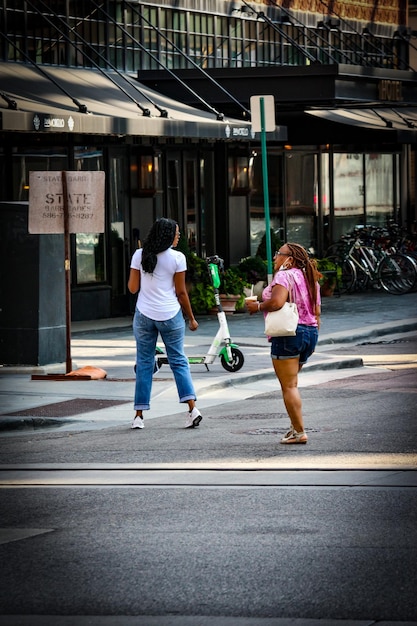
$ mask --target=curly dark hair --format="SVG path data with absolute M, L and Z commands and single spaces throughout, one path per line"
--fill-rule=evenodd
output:
M 309 257 L 308 253 L 302 245 L 296 243 L 288 242 L 286 244 L 289 249 L 294 262 L 294 266 L 305 271 L 310 300 L 314 310 L 316 304 L 317 290 L 317 282 L 320 274 L 317 268 L 316 260 Z
M 157 263 L 157 254 L 166 250 L 171 246 L 174 240 L 176 232 L 177 224 L 174 220 L 167 218 L 160 218 L 155 221 L 143 243 L 142 262 L 142 268 L 147 273 L 153 273 Z

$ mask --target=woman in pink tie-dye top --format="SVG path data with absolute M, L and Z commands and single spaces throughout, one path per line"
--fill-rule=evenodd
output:
M 302 403 L 298 387 L 298 373 L 313 353 L 317 344 L 321 304 L 318 280 L 319 274 L 315 261 L 309 258 L 307 251 L 301 245 L 294 243 L 286 243 L 274 254 L 274 276 L 272 282 L 264 289 L 261 302 L 247 302 L 247 308 L 251 314 L 261 311 L 265 314 L 270 311 L 279 310 L 289 298 L 289 292 L 291 289 L 292 299 L 298 306 L 299 320 L 295 336 L 270 337 L 272 363 L 281 387 L 284 403 L 291 422 L 290 429 L 280 441 L 284 444 L 305 444 L 308 438 L 304 430 L 302 411 Z

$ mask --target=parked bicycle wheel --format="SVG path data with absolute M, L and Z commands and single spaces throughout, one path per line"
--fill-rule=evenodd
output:
M 401 295 L 409 292 L 413 289 L 417 279 L 417 266 L 411 258 L 403 254 L 395 253 L 382 259 L 379 266 L 378 274 L 380 283 L 383 289 L 392 294 Z
M 337 256 L 328 256 L 329 260 L 336 264 L 336 266 L 341 267 L 341 275 L 342 276 L 338 275 L 338 285 L 337 285 L 339 293 L 345 293 L 354 290 L 356 282 L 356 270 L 353 262 L 349 259 L 342 259 Z
M 415 251 L 412 250 L 404 252 L 404 254 L 412 259 L 415 263 L 417 269 L 417 252 Z M 412 289 L 413 292 L 417 291 L 417 278 Z
M 358 259 L 357 261 L 362 269 L 355 266 L 356 277 L 355 290 L 362 291 L 368 289 L 371 285 L 375 286 L 375 282 L 370 279 L 369 272 L 369 268 L 366 263 L 365 259 Z

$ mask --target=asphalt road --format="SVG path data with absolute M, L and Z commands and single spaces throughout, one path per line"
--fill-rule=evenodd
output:
M 411 334 L 336 348 L 344 354 L 362 355 L 366 363 L 378 363 L 360 370 L 305 375 L 301 390 L 309 441 L 306 446 L 280 446 L 277 440 L 288 424 L 280 394 L 272 382 L 238 399 L 206 407 L 200 428 L 184 431 L 177 413 L 147 421 L 144 431 L 131 431 L 127 424 L 87 430 L 48 429 L 1 434 L 0 624 L 10 626 L 126 625 L 283 626 L 391 623 L 417 622 L 417 486 L 416 383 L 417 335 Z

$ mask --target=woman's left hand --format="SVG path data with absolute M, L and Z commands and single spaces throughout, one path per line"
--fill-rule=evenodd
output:
M 190 330 L 193 331 L 197 330 L 197 329 L 199 325 L 196 319 L 192 318 L 191 320 L 190 318 L 188 325 Z

